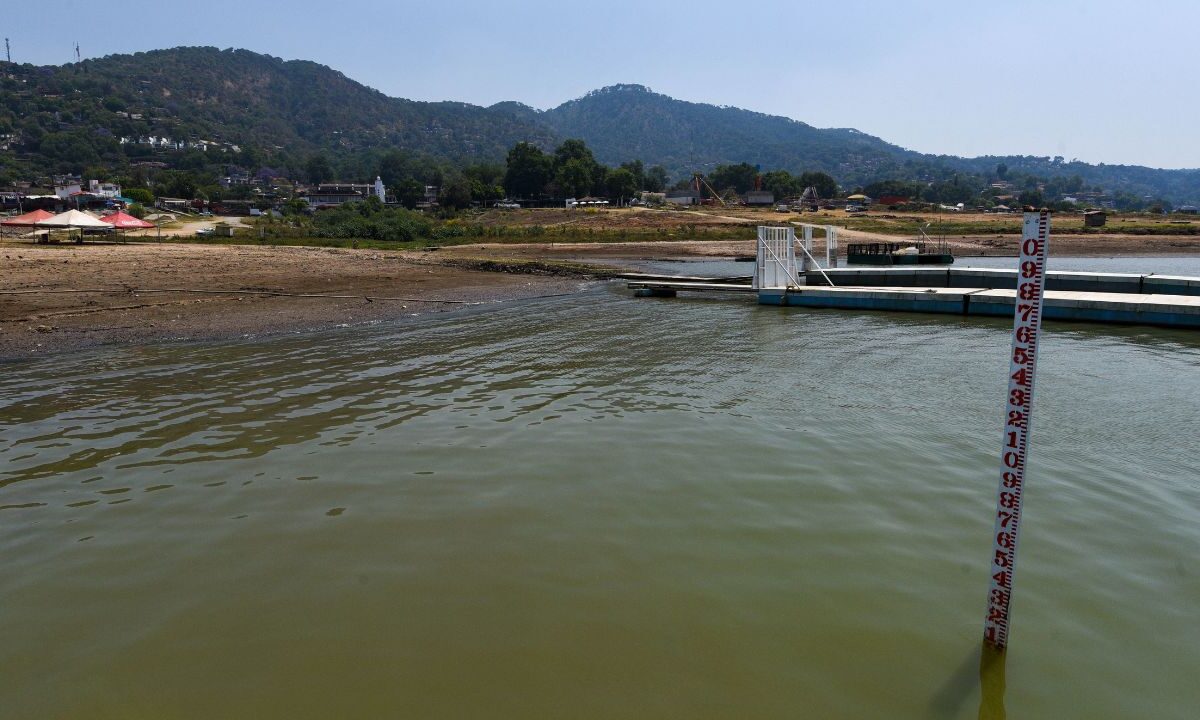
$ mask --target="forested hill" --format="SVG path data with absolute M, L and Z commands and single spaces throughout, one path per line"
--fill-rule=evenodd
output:
M 583 138 L 603 162 L 616 163 L 635 156 L 676 171 L 708 170 L 719 164 L 746 162 L 767 168 L 824 170 L 841 179 L 868 175 L 920 156 L 853 129 L 820 129 L 792 119 L 735 108 L 687 102 L 653 92 L 641 85 L 618 85 L 597 90 L 539 115 L 559 136 Z
M 327 154 L 338 173 L 358 177 L 373 171 L 382 152 L 394 150 L 444 163 L 499 162 L 516 142 L 528 141 L 547 149 L 567 138 L 583 138 L 601 162 L 612 164 L 637 159 L 648 165 L 664 165 L 676 179 L 723 164 L 746 162 L 766 170 L 826 170 L 849 188 L 880 180 L 931 181 L 965 171 L 986 179 L 1002 163 L 1012 170 L 1044 178 L 1071 178 L 1127 196 L 1164 198 L 1179 203 L 1200 201 L 1200 172 L 1064 162 L 1062 158 L 1024 157 L 961 158 L 918 154 L 852 129 L 819 129 L 795 120 L 738 109 L 676 100 L 635 84 L 601 89 L 543 112 L 514 101 L 484 107 L 452 102 L 420 102 L 388 97 L 325 66 L 305 61 L 288 61 L 248 51 L 197 47 L 110 56 L 69 65 L 41 67 L 0 62 L 0 183 L 35 174 L 79 172 L 98 167 L 119 168 L 141 159 L 184 169 L 211 167 L 216 163 L 296 169 L 315 153 Z
M 456 102 L 426 103 L 388 97 L 320 64 L 304 61 L 288 61 L 247 51 L 196 47 L 111 56 L 64 66 L 41 67 L 0 63 L 0 134 L 17 133 L 15 148 L 44 163 L 72 163 L 80 165 L 118 161 L 125 156 L 144 154 L 148 148 L 120 144 L 119 139 L 166 138 L 176 141 L 208 141 L 261 151 L 265 161 L 278 150 L 301 155 L 319 150 L 359 151 L 366 149 L 400 148 L 449 160 L 499 159 L 516 142 L 527 140 L 550 145 L 555 139 L 549 129 L 509 113 Z
M 662 165 L 675 174 L 711 170 L 715 165 L 746 162 L 764 169 L 815 170 L 828 172 L 849 188 L 883 180 L 948 180 L 956 171 L 990 177 L 1000 165 L 1015 174 L 1019 173 L 1102 188 L 1108 192 L 1143 199 L 1153 198 L 1195 203 L 1200 199 L 1200 170 L 1165 170 L 1142 167 L 1069 162 L 1060 157 L 1014 156 L 968 158 L 928 155 L 910 151 L 854 129 L 820 129 L 792 119 L 733 108 L 686 102 L 653 92 L 641 85 L 618 85 L 599 90 L 536 115 L 560 136 L 583 138 L 602 162 L 615 163 L 631 158 Z

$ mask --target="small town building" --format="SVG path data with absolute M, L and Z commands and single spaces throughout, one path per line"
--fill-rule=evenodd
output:
M 328 191 L 319 191 L 311 191 L 304 197 L 309 205 L 314 208 L 327 208 L 336 207 L 349 202 L 356 202 L 365 200 L 366 196 L 364 193 L 356 192 Z
M 122 191 L 121 186 L 117 184 L 101 182 L 93 179 L 89 182 L 88 189 L 88 193 L 93 195 L 110 199 L 115 199 L 121 197 Z
M 774 204 L 775 200 L 774 193 L 770 191 L 758 190 L 745 192 L 744 199 L 745 204 L 749 206 L 770 206 Z
M 701 199 L 698 190 L 690 189 L 676 190 L 668 191 L 665 195 L 665 202 L 678 205 L 699 205 Z
M 1084 212 L 1084 223 L 1085 227 L 1103 227 L 1106 223 L 1106 213 L 1101 210 L 1089 210 Z
M 374 183 L 369 184 L 347 183 L 329 183 L 319 184 L 305 194 L 305 198 L 312 208 L 325 208 L 338 206 L 348 202 L 362 201 L 369 197 L 374 196 L 384 203 L 386 189 L 381 179 L 377 177 Z

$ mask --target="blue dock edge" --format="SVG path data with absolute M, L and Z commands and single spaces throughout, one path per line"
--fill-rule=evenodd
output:
M 758 304 L 780 306 L 944 314 L 970 316 L 1011 317 L 1014 310 L 1015 291 L 1002 289 L 925 288 L 897 287 L 858 287 L 848 288 L 808 287 L 810 288 L 764 289 L 758 292 Z M 1148 325 L 1182 328 L 1200 328 L 1200 297 L 1127 293 L 1078 292 L 1046 290 L 1043 306 L 1043 317 L 1052 320 Z
M 827 277 L 838 287 L 897 287 L 986 289 L 1014 289 L 1017 283 L 1016 269 L 960 267 L 945 268 L 897 267 L 868 267 L 864 268 L 835 268 L 822 271 L 808 271 L 805 276 L 806 286 L 828 286 Z M 1046 276 L 1046 291 L 1061 291 L 1200 296 L 1200 278 L 1149 273 L 1145 274 L 1058 271 L 1047 271 Z

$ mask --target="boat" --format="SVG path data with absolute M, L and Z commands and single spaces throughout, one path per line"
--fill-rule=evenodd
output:
M 946 244 L 922 241 L 904 242 L 851 243 L 847 247 L 847 261 L 851 264 L 886 265 L 947 265 L 953 263 L 954 258 Z

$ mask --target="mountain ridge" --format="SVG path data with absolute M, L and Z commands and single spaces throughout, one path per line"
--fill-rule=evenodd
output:
M 962 172 L 990 176 L 998 165 L 1043 177 L 1078 175 L 1084 183 L 1140 197 L 1159 197 L 1182 203 L 1200 201 L 1200 170 L 1169 170 L 1139 166 L 1091 164 L 1037 156 L 987 156 L 972 158 L 918 153 L 853 128 L 817 128 L 801 120 L 733 107 L 679 100 L 634 83 L 610 85 L 542 111 L 513 99 L 486 106 L 450 101 L 420 101 L 392 97 L 312 60 L 287 60 L 242 49 L 183 47 L 109 56 L 61 66 L 35 66 L 0 62 L 0 172 L 12 173 L 39 167 L 60 171 L 92 165 L 118 165 L 162 156 L 162 148 L 146 146 L 146 138 L 167 138 L 194 151 L 192 144 L 207 141 L 238 164 L 297 164 L 300 157 L 325 151 L 351 160 L 395 149 L 456 163 L 501 161 L 515 142 L 528 141 L 547 149 L 569 137 L 584 139 L 600 161 L 612 165 L 637 158 L 649 165 L 662 164 L 677 177 L 745 161 L 766 170 L 823 170 L 850 187 L 888 179 L 927 181 Z

